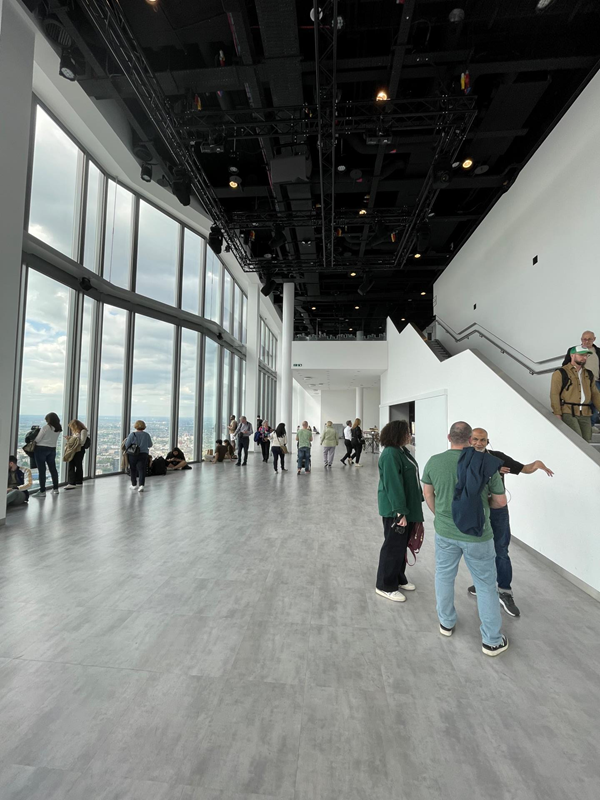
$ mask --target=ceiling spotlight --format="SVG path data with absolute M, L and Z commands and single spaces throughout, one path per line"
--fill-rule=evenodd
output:
M 357 182 L 362 182 L 362 176 L 363 174 L 361 169 L 355 168 L 357 169 L 353 169 L 350 173 L 350 177 Z
M 239 172 L 239 168 L 234 164 L 231 164 L 228 168 L 229 173 L 236 174 L 240 173 Z
M 71 55 L 67 51 L 63 51 L 61 56 L 59 70 L 59 74 L 64 78 L 72 82 L 76 80 L 76 73 L 77 71 L 75 62 Z
M 421 253 L 415 253 L 415 258 L 421 258 Z
M 472 159 L 470 158 L 466 158 L 462 163 L 461 165 L 464 170 L 468 170 L 472 168 L 474 163 Z
M 388 95 L 386 91 L 385 90 L 381 90 L 377 93 L 376 97 L 376 101 L 383 102 L 388 100 Z
M 312 311 L 316 310 L 316 307 L 311 307 L 311 310 L 314 310 Z
M 353 330 L 353 328 L 349 328 L 349 331 L 352 332 Z
M 176 167 L 174 170 L 174 177 L 172 183 L 172 191 L 182 205 L 186 206 L 190 205 L 191 197 L 191 181 L 184 167 Z
M 359 215 L 363 216 L 367 214 L 367 209 L 365 209 L 363 208 L 358 211 Z
M 548 8 L 554 4 L 555 0 L 538 0 L 535 10 L 536 10 L 536 13 L 544 13 Z
M 315 19 L 314 8 L 312 8 L 310 12 L 310 18 L 314 23 Z M 321 20 L 323 16 L 323 12 L 321 8 L 319 6 L 318 8 L 318 12 L 319 20 Z
M 401 321 L 406 321 L 406 318 L 401 318 Z
M 354 307 L 358 312 L 358 309 L 361 307 L 359 306 L 354 306 Z
M 351 277 L 355 277 L 357 273 L 355 272 L 351 272 L 350 275 Z
M 208 243 L 210 247 L 216 255 L 219 255 L 221 252 L 223 241 L 223 235 L 218 225 L 215 224 L 211 227 L 208 238 Z
M 426 292 L 421 292 L 421 296 L 425 296 L 426 294 Z
M 141 164 L 141 180 L 147 182 L 151 182 L 153 173 L 152 172 L 152 166 L 149 164 Z
M 346 166 L 343 164 L 341 164 L 337 166 L 337 171 L 340 172 L 345 172 L 346 170 Z
M 457 24 L 463 22 L 465 18 L 465 11 L 461 8 L 454 8 L 450 13 L 448 18 L 450 23 Z
M 443 158 L 438 160 L 433 169 L 433 177 L 432 188 L 437 189 L 441 189 L 447 187 L 453 178 L 453 163 L 449 160 Z
M 263 295 L 267 297 L 274 291 L 276 287 L 276 283 L 273 279 L 267 278 L 265 282 L 260 291 Z
M 231 174 L 229 181 L 229 187 L 234 190 L 236 190 L 240 188 L 242 181 L 241 175 L 236 174 Z
M 159 0 L 146 0 L 146 2 L 150 5 L 157 5 L 158 1 Z

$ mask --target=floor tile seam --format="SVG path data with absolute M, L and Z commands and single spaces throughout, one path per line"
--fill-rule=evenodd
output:
M 100 669 L 121 671 L 121 672 L 144 673 L 151 675 L 169 675 L 193 677 L 215 677 L 215 676 L 199 674 L 190 672 L 182 672 L 171 670 L 159 670 L 152 668 L 123 667 L 105 664 L 100 664 L 82 661 L 78 662 L 54 660 L 48 659 L 37 659 L 17 657 L 10 657 L 10 660 L 15 661 L 48 664 Z M 225 676 L 216 676 L 217 679 Z

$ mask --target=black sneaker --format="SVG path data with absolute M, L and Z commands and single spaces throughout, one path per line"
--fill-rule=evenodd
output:
M 452 636 L 452 635 L 454 631 L 454 627 L 450 628 L 448 628 L 440 624 L 440 634 L 441 634 L 448 637 Z
M 513 617 L 520 617 L 520 610 L 516 605 L 513 597 L 511 593 L 505 592 L 499 592 L 499 600 L 501 605 L 508 614 Z
M 476 588 L 473 584 L 472 586 L 468 587 L 468 594 L 472 596 L 476 596 Z
M 496 656 L 508 649 L 509 645 L 509 641 L 504 634 L 502 637 L 502 643 L 498 645 L 490 645 L 483 643 L 482 646 L 482 652 L 486 655 L 492 657 Z

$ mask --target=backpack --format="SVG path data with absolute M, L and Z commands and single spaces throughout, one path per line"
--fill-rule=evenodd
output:
M 417 560 L 417 555 L 420 551 L 424 540 L 424 522 L 415 522 L 413 526 L 412 532 L 407 544 L 407 553 L 405 557 L 407 565 L 413 566 Z M 412 565 L 408 560 L 408 551 L 409 549 L 413 555 L 414 561 Z
M 166 461 L 164 457 L 158 457 L 153 460 L 151 468 L 151 474 L 155 476 L 167 474 L 167 465 Z
M 561 374 L 561 388 L 559 397 L 561 401 L 561 406 L 564 402 L 562 399 L 562 395 L 565 389 L 571 388 L 572 382 L 566 370 L 562 367 L 560 367 L 559 370 Z M 587 373 L 590 380 L 590 384 L 593 385 L 594 381 L 593 373 L 587 368 L 583 368 L 582 371 Z M 579 405 L 581 404 L 575 403 L 566 403 L 566 405 Z M 590 404 L 582 404 L 585 405 L 592 405 Z

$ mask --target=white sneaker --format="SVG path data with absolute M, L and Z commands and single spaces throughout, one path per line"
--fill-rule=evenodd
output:
M 362 465 L 358 463 L 357 463 L 353 465 L 357 467 L 362 467 Z
M 53 494 L 59 494 L 59 490 L 57 489 L 53 489 Z
M 138 486 L 136 485 L 130 485 L 130 490 L 135 491 L 139 490 L 138 489 Z
M 76 489 L 77 487 L 78 486 L 74 485 L 69 484 L 65 486 L 65 490 L 67 490 Z
M 375 593 L 381 596 L 394 602 L 403 602 L 407 599 L 400 591 L 387 592 L 377 589 Z
M 139 493 L 144 492 L 145 488 L 144 485 L 140 485 L 142 486 L 139 486 L 138 491 Z
M 404 591 L 414 591 L 416 588 L 415 584 L 410 583 L 406 583 L 408 584 L 402 585 L 401 584 L 399 588 L 403 590 Z

